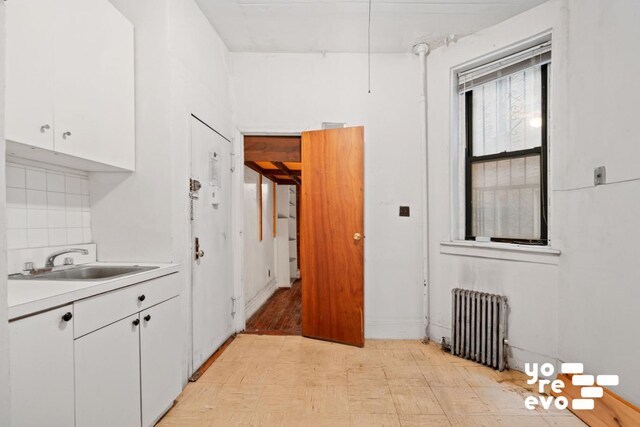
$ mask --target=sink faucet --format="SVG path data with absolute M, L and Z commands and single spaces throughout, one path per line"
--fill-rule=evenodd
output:
M 46 261 L 45 268 L 50 268 L 54 267 L 54 262 L 57 257 L 64 254 L 71 253 L 79 253 L 84 255 L 88 255 L 88 250 L 84 249 L 76 248 L 72 248 L 70 249 L 66 249 L 55 252 L 48 256 L 47 260 Z

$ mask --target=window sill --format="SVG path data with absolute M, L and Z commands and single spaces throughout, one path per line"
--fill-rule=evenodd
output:
M 488 242 L 464 241 L 446 241 L 440 243 L 440 253 L 445 254 L 453 255 L 505 260 L 557 265 L 561 251 L 548 246 L 536 246 L 510 243 Z

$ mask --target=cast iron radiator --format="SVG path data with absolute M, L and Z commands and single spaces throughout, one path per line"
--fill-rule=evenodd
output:
M 458 356 L 492 367 L 502 372 L 506 367 L 507 298 L 503 296 L 456 288 L 452 292 L 452 321 L 451 354 Z

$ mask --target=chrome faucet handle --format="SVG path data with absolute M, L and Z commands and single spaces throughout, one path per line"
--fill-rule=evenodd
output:
M 33 262 L 25 262 L 23 266 L 23 271 L 27 272 L 31 272 L 35 270 L 35 266 Z
M 73 265 L 74 263 L 74 259 L 71 257 L 65 257 L 63 265 Z

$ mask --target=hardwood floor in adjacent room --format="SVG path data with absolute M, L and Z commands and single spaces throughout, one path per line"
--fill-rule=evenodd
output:
M 246 323 L 245 333 L 268 335 L 301 335 L 301 280 L 296 280 L 293 284 L 291 288 L 279 288 L 275 292 L 267 301 Z
M 173 407 L 158 425 L 166 427 L 263 426 L 364 426 L 491 426 L 514 427 L 585 426 L 569 411 L 526 410 L 523 397 L 533 393 L 527 390 L 526 375 L 513 371 L 499 372 L 441 351 L 437 345 L 405 340 L 367 340 L 364 349 L 294 336 L 277 336 L 240 334 L 196 383 L 189 383 Z

